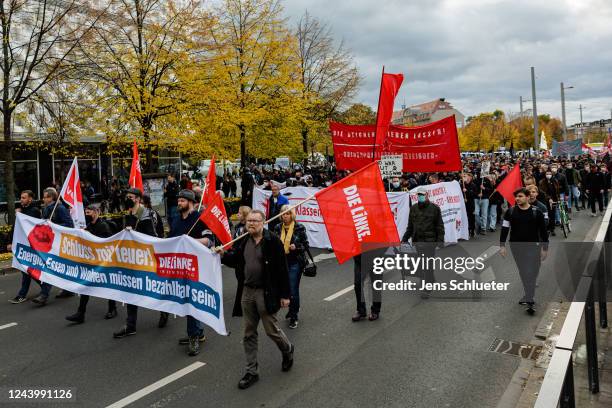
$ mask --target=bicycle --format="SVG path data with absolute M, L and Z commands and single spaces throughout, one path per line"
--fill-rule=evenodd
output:
M 565 238 L 567 238 L 569 233 L 571 233 L 571 226 L 570 219 L 568 214 L 567 203 L 564 201 L 559 202 L 553 202 L 553 205 L 559 207 L 560 222 L 563 233 Z M 555 222 L 553 219 L 549 222 Z

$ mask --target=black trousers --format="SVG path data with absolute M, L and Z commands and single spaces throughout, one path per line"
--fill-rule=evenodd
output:
M 81 294 L 79 303 L 78 312 L 85 314 L 84 313 L 86 312 L 86 308 L 90 297 L 89 295 L 82 295 Z M 115 310 L 116 310 L 116 302 L 113 300 L 108 300 L 108 311 Z
M 597 201 L 599 207 L 599 211 L 602 212 L 604 211 L 603 196 L 601 192 L 597 191 L 598 192 L 591 191 L 589 195 L 589 204 L 592 213 L 596 213 L 595 201 L 596 202 Z
M 373 283 L 376 280 L 381 280 L 383 276 L 374 273 L 371 267 L 366 266 L 364 271 L 362 267 L 362 255 L 358 255 L 353 258 L 354 262 L 354 291 L 356 296 L 357 310 L 361 315 L 366 315 L 366 306 L 364 294 L 365 281 L 368 277 L 370 281 L 370 286 L 372 289 L 372 300 L 371 313 L 380 314 L 381 304 L 381 290 L 374 290 Z M 367 254 L 367 259 L 371 260 L 372 256 Z
M 540 256 L 541 248 L 535 243 L 511 243 L 510 245 L 515 262 L 519 271 L 519 273 L 524 289 L 524 300 L 527 302 L 534 302 L 536 283 L 540 268 Z
M 127 304 L 126 307 L 127 311 L 127 315 L 126 324 L 127 328 L 135 330 L 137 321 L 138 306 L 129 304 Z M 168 315 L 168 313 L 166 312 L 160 312 L 160 315 Z
M 418 254 L 418 256 L 423 256 L 426 258 L 433 258 L 435 255 L 435 251 L 436 243 L 415 243 L 415 247 Z M 425 282 L 430 283 L 434 283 L 435 279 L 434 272 L 432 268 L 428 267 L 429 266 L 427 262 L 425 262 L 422 268 L 417 272 L 417 276 Z

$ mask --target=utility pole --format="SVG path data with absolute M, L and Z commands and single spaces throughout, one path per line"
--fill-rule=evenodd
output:
M 531 67 L 531 71 L 532 93 L 533 115 L 534 139 L 534 151 L 537 152 L 539 151 L 538 134 L 539 128 L 538 123 L 537 108 L 536 99 L 535 76 L 535 72 L 534 67 Z
M 563 133 L 564 141 L 567 141 L 567 131 L 566 122 L 565 103 L 564 86 L 563 82 L 560 83 L 561 97 L 562 113 L 562 117 Z

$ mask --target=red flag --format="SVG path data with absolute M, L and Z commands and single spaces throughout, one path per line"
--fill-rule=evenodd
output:
M 133 188 L 138 188 L 144 195 L 144 190 L 143 186 L 141 169 L 139 157 L 137 144 L 134 139 L 133 146 L 133 156 L 130 174 L 129 179 L 129 186 Z
M 333 248 L 339 263 L 342 263 L 368 249 L 395 244 L 400 241 L 397 228 L 394 219 L 383 184 L 378 163 L 373 162 L 367 166 L 327 188 L 318 192 L 316 196 L 323 219 Z
M 220 241 L 224 244 L 232 240 L 231 236 L 231 232 L 223 200 L 221 196 L 218 192 L 215 192 L 211 198 L 206 209 L 200 216 L 200 220 L 208 226 L 208 227 Z
M 393 113 L 394 102 L 403 81 L 403 74 L 388 74 L 383 72 L 381 82 L 381 86 L 377 112 L 376 133 L 375 143 L 377 148 L 382 147 L 386 137 Z
M 513 193 L 519 188 L 523 187 L 523 183 L 520 171 L 520 163 L 519 161 L 510 172 L 503 180 L 499 185 L 496 190 L 500 194 L 508 201 L 511 206 L 515 206 L 515 198 Z
M 214 196 L 216 191 L 216 178 L 215 159 L 214 155 L 213 155 L 209 169 L 209 171 L 207 175 L 205 188 L 203 192 L 202 201 L 203 206 L 206 207 L 214 200 Z

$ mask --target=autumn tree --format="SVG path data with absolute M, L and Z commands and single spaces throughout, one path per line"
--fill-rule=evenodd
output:
M 42 88 L 56 78 L 61 77 L 75 65 L 74 52 L 85 36 L 97 23 L 101 13 L 88 9 L 86 1 L 66 0 L 60 2 L 48 0 L 0 0 L 0 22 L 3 40 L 0 61 L 0 68 L 2 72 L 0 88 L 1 96 L 0 108 L 3 121 L 4 182 L 6 187 L 9 222 L 13 222 L 15 197 L 13 159 L 14 144 L 11 125 L 13 115 L 27 102 L 34 98 Z
M 145 169 L 152 169 L 152 147 L 163 145 L 172 139 L 159 131 L 165 118 L 181 109 L 186 102 L 183 82 L 178 81 L 176 73 L 191 63 L 191 36 L 196 24 L 203 21 L 197 17 L 203 11 L 198 0 L 114 0 L 112 12 L 105 15 L 103 22 L 96 27 L 86 43 L 78 50 L 85 61 L 84 68 L 88 76 L 107 87 L 92 97 L 94 102 L 99 108 L 99 131 L 107 135 L 107 142 L 123 144 L 138 135 L 140 140 L 146 147 Z
M 351 100 L 355 95 L 359 85 L 360 79 L 351 54 L 345 47 L 343 42 L 335 43 L 329 24 L 321 22 L 306 12 L 299 21 L 295 30 L 295 35 L 297 39 L 297 59 L 300 71 L 301 95 L 305 103 L 305 114 L 301 124 L 302 146 L 304 153 L 308 153 L 309 135 L 312 130 L 319 131 L 327 128 L 327 121 Z
M 218 128 L 225 132 L 233 130 L 237 132 L 242 167 L 246 164 L 247 145 L 251 154 L 266 156 L 282 150 L 283 145 L 295 143 L 297 127 L 304 111 L 300 91 L 299 72 L 295 54 L 295 40 L 286 24 L 279 1 L 275 0 L 225 0 L 218 10 L 218 21 L 210 31 L 215 46 L 211 56 L 211 62 L 219 72 L 214 94 L 211 98 L 210 113 L 217 120 Z M 282 127 L 288 131 L 279 132 Z
M 347 124 L 354 125 L 368 125 L 375 124 L 376 120 L 376 114 L 370 106 L 360 103 L 355 103 L 343 111 L 335 113 L 332 118 L 334 121 Z

